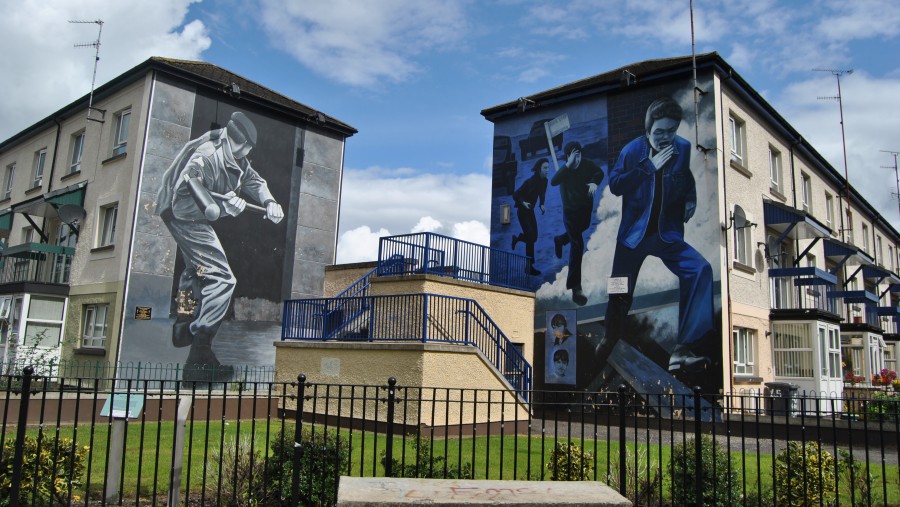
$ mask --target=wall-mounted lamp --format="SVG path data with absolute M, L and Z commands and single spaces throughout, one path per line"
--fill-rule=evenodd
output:
M 500 222 L 505 225 L 511 223 L 511 204 L 502 204 L 500 208 Z
M 519 97 L 517 103 L 518 112 L 522 113 L 529 108 L 534 108 L 537 104 L 532 100 L 524 97 Z
M 637 76 L 628 70 L 627 69 L 622 71 L 621 80 L 625 86 L 629 86 L 637 82 Z
M 239 85 L 235 83 L 231 83 L 230 85 L 225 86 L 225 93 L 229 95 L 234 96 L 236 97 L 240 95 L 241 91 Z

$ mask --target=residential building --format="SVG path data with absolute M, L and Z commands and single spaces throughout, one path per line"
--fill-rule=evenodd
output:
M 119 364 L 119 376 L 179 375 L 163 369 L 167 365 L 221 366 L 231 372 L 236 365 L 275 366 L 272 339 L 278 335 L 283 299 L 321 296 L 325 267 L 334 261 L 344 142 L 357 131 L 347 124 L 231 72 L 208 63 L 153 57 L 97 88 L 91 97 L 82 97 L 0 143 L 0 172 L 3 178 L 0 224 L 4 247 L 0 259 L 0 317 L 4 317 L 3 342 L 6 360 L 28 353 L 41 361 L 81 362 L 84 373 L 114 374 L 100 366 Z M 235 205 L 238 197 L 247 201 L 242 213 Z M 208 355 L 214 339 L 217 358 Z
M 706 54 L 639 62 L 486 109 L 481 114 L 494 124 L 495 148 L 510 151 L 501 168 L 495 164 L 494 180 L 515 172 L 509 183 L 492 187 L 491 246 L 504 248 L 520 230 L 512 191 L 532 175 L 536 164 L 551 161 L 545 214 L 538 216 L 534 264 L 541 273 L 531 278 L 536 293 L 535 346 L 536 386 L 611 390 L 624 383 L 641 393 L 688 393 L 696 385 L 708 392 L 758 392 L 781 387 L 802 391 L 840 395 L 850 374 L 868 381 L 884 367 L 896 366 L 898 335 L 898 231 L 797 130 L 717 53 Z M 549 363 L 551 318 L 560 312 L 572 312 L 577 323 L 569 328 L 577 337 L 577 382 L 561 385 L 540 374 L 541 366 Z M 595 189 L 577 177 L 585 159 L 602 170 L 605 176 Z M 578 199 L 592 211 L 581 220 L 573 212 Z M 517 161 L 517 171 L 509 171 L 509 159 Z M 586 220 L 580 232 L 574 221 Z M 571 252 L 577 242 L 584 251 Z

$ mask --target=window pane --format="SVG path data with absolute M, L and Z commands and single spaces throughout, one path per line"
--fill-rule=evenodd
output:
M 61 321 L 63 313 L 63 300 L 50 298 L 38 297 L 32 297 L 29 307 L 28 316 L 29 319 L 49 320 L 56 320 Z

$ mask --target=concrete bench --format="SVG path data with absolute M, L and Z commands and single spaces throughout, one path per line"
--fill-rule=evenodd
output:
M 338 493 L 338 507 L 396 506 L 422 504 L 445 507 L 480 505 L 530 506 L 631 507 L 631 503 L 607 485 L 597 482 L 554 482 L 434 479 L 400 478 L 365 478 L 341 476 Z

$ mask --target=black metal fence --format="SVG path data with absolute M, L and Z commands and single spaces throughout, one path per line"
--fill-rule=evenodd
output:
M 176 382 L 174 390 L 136 380 L 65 379 L 34 376 L 31 371 L 3 378 L 0 442 L 0 505 L 333 505 L 340 475 L 533 480 L 596 480 L 608 483 L 638 505 L 879 505 L 900 505 L 900 409 L 900 396 L 886 391 L 866 400 L 822 398 L 813 403 L 756 394 L 651 396 L 628 392 L 532 392 L 527 405 L 514 392 L 399 386 L 391 378 L 384 386 L 313 384 L 301 376 L 295 381 L 205 385 Z

